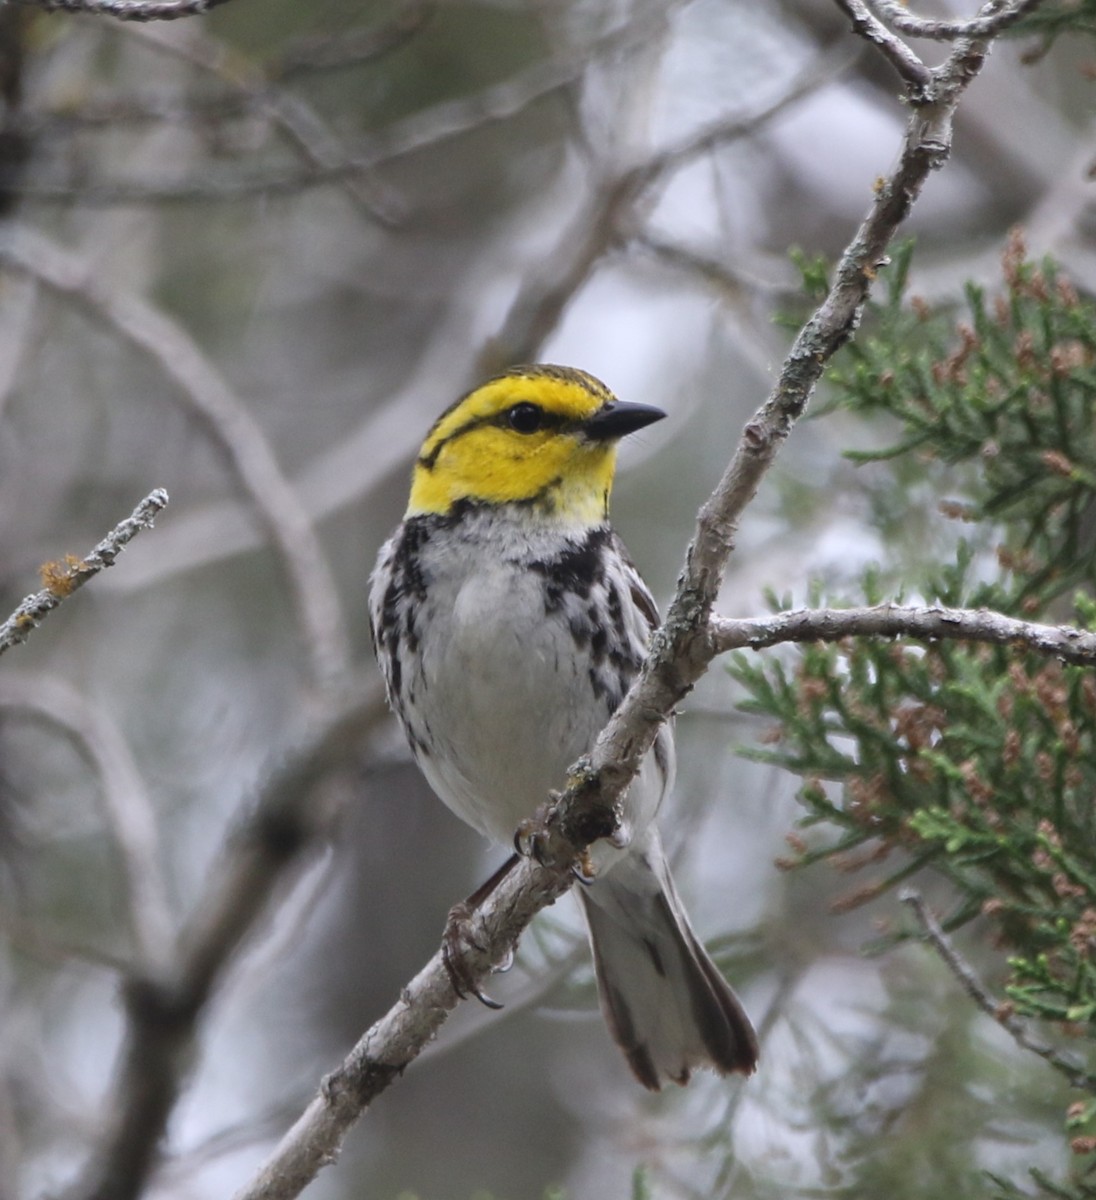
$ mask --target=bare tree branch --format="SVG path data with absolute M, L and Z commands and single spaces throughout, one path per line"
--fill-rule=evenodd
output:
M 710 625 L 714 653 L 747 648 L 755 650 L 787 642 L 837 641 L 847 637 L 906 637 L 921 640 L 959 640 L 1009 646 L 1022 646 L 1075 665 L 1096 664 L 1096 634 L 1065 626 L 1051 626 L 1023 621 L 985 609 L 971 610 L 950 609 L 938 605 L 919 607 L 884 604 L 871 607 L 814 610 L 800 609 L 759 618 L 733 619 L 714 615 Z
M 80 752 L 96 769 L 106 826 L 118 853 L 125 907 L 137 952 L 136 961 L 140 972 L 155 976 L 169 967 L 175 954 L 175 935 L 161 863 L 160 846 L 154 811 L 134 760 L 118 728 L 102 709 L 92 705 L 64 679 L 19 673 L 0 676 L 0 709 L 45 720 L 74 741 Z
M 1096 1094 L 1096 1074 L 1089 1072 L 1078 1058 L 1063 1052 L 1031 1036 L 1024 1021 L 1013 1013 L 1008 1003 L 997 1001 L 982 982 L 973 968 L 956 949 L 919 892 L 914 889 L 903 889 L 898 898 L 912 909 L 928 942 L 979 1009 L 1004 1028 L 1019 1046 L 1039 1056 L 1067 1079 L 1072 1087 Z
M 375 1098 L 395 1080 L 430 1041 L 459 1000 L 439 951 L 404 989 L 394 1007 L 367 1031 L 341 1065 L 323 1081 L 322 1087 L 256 1177 L 237 1193 L 235 1200 L 287 1200 L 298 1195 L 323 1166 L 330 1164 L 350 1127 Z M 480 981 L 504 960 L 534 915 L 569 890 L 573 880 L 567 860 L 544 867 L 527 858 L 511 871 L 474 918 L 473 946 L 464 963 Z
M 138 297 L 114 290 L 101 280 L 95 268 L 40 235 L 25 231 L 0 239 L 0 262 L 40 281 L 49 288 L 81 303 L 97 318 L 105 321 L 157 364 L 226 453 L 238 481 L 265 524 L 288 581 L 316 683 L 333 683 L 346 673 L 350 659 L 349 642 L 333 575 L 310 519 L 283 474 L 260 425 L 185 330 L 163 312 Z
M 589 753 L 571 768 L 567 789 L 524 832 L 536 847 L 537 860 L 523 859 L 475 915 L 462 977 L 481 984 L 492 968 L 505 960 L 533 915 L 571 887 L 571 867 L 582 848 L 615 828 L 614 804 L 634 777 L 663 722 L 706 671 L 712 656 L 710 615 L 734 544 L 738 519 L 805 406 L 827 361 L 852 333 L 887 246 L 908 213 L 930 172 L 943 164 L 950 150 L 951 116 L 963 92 L 981 68 L 988 46 L 966 41 L 932 77 L 930 97 L 912 113 L 898 167 L 877 189 L 871 209 L 839 264 L 829 293 L 799 334 L 769 398 L 747 424 L 724 477 L 701 510 L 674 598 L 640 675 Z M 404 990 L 397 1004 L 365 1034 L 346 1060 L 331 1076 L 252 1182 L 238 1193 L 236 1200 L 291 1200 L 333 1159 L 347 1130 L 377 1095 L 398 1078 L 437 1031 L 458 1001 L 439 952 Z
M 990 11 L 991 5 L 984 6 L 983 15 L 965 20 L 935 20 L 918 17 L 896 0 L 866 0 L 866 5 L 899 32 L 908 36 L 941 41 L 954 41 L 963 38 L 980 38 L 995 37 L 1039 6 L 1043 0 L 1024 0 Z
M 151 528 L 155 517 L 168 503 L 167 493 L 162 489 L 156 489 L 145 498 L 128 518 L 117 526 L 83 559 L 70 555 L 60 562 L 48 563 L 42 568 L 44 589 L 25 598 L 12 614 L 0 627 L 0 654 L 25 641 L 43 619 L 89 579 L 100 571 L 113 565 L 122 549 L 143 529 Z
M 227 2 L 227 0 L 3 0 L 4 3 L 34 8 L 49 12 L 59 11 L 110 16 L 125 21 L 165 21 L 204 14 L 211 9 Z
M 838 7 L 849 17 L 854 32 L 875 46 L 891 64 L 911 90 L 911 94 L 918 96 L 931 84 L 932 73 L 929 67 L 903 42 L 872 14 L 864 0 L 834 0 Z

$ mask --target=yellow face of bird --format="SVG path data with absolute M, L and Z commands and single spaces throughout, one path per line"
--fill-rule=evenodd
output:
M 666 415 L 651 406 L 621 403 L 597 378 L 571 368 L 540 365 L 516 368 L 469 393 L 442 414 L 428 433 L 415 464 L 407 516 L 448 513 L 459 501 L 476 501 L 488 504 L 526 503 L 570 523 L 593 525 L 606 518 L 619 438 Z

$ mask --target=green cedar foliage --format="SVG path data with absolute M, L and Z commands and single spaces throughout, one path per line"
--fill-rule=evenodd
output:
M 1096 674 L 1018 649 L 946 642 L 850 639 L 781 653 L 736 656 L 731 669 L 748 694 L 742 707 L 765 718 L 769 731 L 749 756 L 790 769 L 803 779 L 804 832 L 791 835 L 790 868 L 824 860 L 862 880 L 841 906 L 863 904 L 927 868 L 946 878 L 952 899 L 943 923 L 950 930 L 977 918 L 983 935 L 1006 951 L 996 992 L 1047 1041 L 1066 1045 L 1090 1080 L 1066 1119 L 1078 1159 L 1068 1186 L 1032 1178 L 1037 1195 L 1094 1197 L 1096 1134 Z M 963 312 L 936 311 L 906 293 L 912 246 L 901 249 L 886 272 L 884 298 L 865 315 L 865 327 L 831 372 L 829 408 L 885 421 L 894 433 L 886 447 L 850 457 L 874 465 L 875 480 L 867 489 L 884 544 L 894 547 L 896 562 L 871 568 L 844 599 L 814 593 L 814 603 L 877 603 L 887 599 L 969 608 L 983 606 L 1028 620 L 1096 627 L 1096 303 L 1081 297 L 1055 264 L 1028 262 L 1018 233 L 1004 253 L 1002 285 L 990 293 L 969 286 Z M 935 514 L 912 516 L 911 526 L 936 525 L 935 545 L 950 544 L 951 555 L 897 589 L 903 505 L 914 506 L 930 495 L 948 497 Z M 1021 1194 L 996 1180 L 998 1196 Z M 963 536 L 942 536 L 960 520 Z
M 1034 35 L 1043 38 L 1043 46 L 1033 54 L 1029 52 L 1028 58 L 1044 53 L 1056 38 L 1064 34 L 1096 34 L 1096 0 L 1047 0 L 1007 32 L 1008 36 L 1028 38 Z

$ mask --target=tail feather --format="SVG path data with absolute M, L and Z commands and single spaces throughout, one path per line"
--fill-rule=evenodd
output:
M 602 1007 L 607 1024 L 641 1084 L 657 1092 L 666 1080 L 685 1085 L 693 1069 L 706 1066 L 720 1074 L 752 1074 L 758 1059 L 757 1037 L 741 1003 L 691 930 L 656 841 L 629 856 L 581 894 L 588 923 Z

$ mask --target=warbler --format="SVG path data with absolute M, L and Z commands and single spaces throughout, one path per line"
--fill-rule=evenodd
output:
M 564 783 L 568 767 L 590 748 L 641 667 L 658 614 L 648 590 L 608 519 L 618 440 L 665 417 L 660 408 L 619 401 L 605 385 L 584 371 L 553 365 L 515 367 L 477 388 L 446 409 L 429 430 L 414 465 L 408 506 L 401 524 L 380 550 L 369 593 L 371 632 L 391 703 L 426 780 L 454 813 L 491 840 L 510 845 L 518 825 Z M 640 1082 L 655 1091 L 666 1081 L 685 1084 L 696 1067 L 750 1074 L 757 1062 L 757 1038 L 743 1007 L 691 929 L 669 872 L 654 818 L 674 779 L 673 733 L 664 726 L 623 799 L 618 836 L 590 847 L 588 885 L 578 889 L 588 925 L 601 1007 L 610 1031 Z

